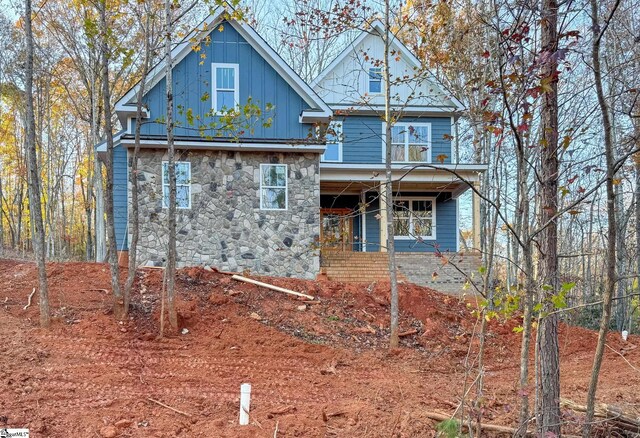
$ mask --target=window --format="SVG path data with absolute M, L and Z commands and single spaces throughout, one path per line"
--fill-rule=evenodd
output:
M 239 85 L 238 64 L 218 64 L 214 63 L 212 66 L 212 107 L 216 112 L 233 109 L 239 104 Z
M 190 162 L 175 162 L 176 184 L 176 206 L 180 209 L 187 209 L 191 208 L 191 167 Z M 168 208 L 169 204 L 169 171 L 168 162 L 164 161 L 162 164 L 162 174 L 163 204 L 163 208 Z
M 342 121 L 334 121 L 329 124 L 325 137 L 326 141 L 326 148 L 324 153 L 321 158 L 322 161 L 329 162 L 342 162 L 342 141 L 343 143 L 342 125 Z
M 377 94 L 382 92 L 381 86 L 382 84 L 382 72 L 380 67 L 370 67 L 369 70 L 369 76 L 368 80 L 369 88 L 369 93 Z
M 403 198 L 397 198 L 394 202 L 394 234 L 396 238 L 415 239 L 435 239 L 435 198 L 417 198 L 413 199 Z
M 288 198 L 287 189 L 287 165 L 281 164 L 261 164 L 260 171 L 260 208 L 264 210 L 286 210 Z
M 391 144 L 391 158 L 393 162 L 431 162 L 431 132 L 430 124 L 426 123 L 417 123 L 413 124 L 407 123 L 397 123 L 392 127 Z

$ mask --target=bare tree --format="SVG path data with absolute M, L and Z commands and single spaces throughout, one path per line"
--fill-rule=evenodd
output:
M 42 214 L 41 195 L 41 182 L 37 156 L 34 111 L 33 86 L 34 52 L 34 40 L 32 28 L 32 9 L 31 0 L 25 0 L 24 22 L 26 39 L 25 92 L 26 104 L 26 141 L 28 176 L 29 207 L 33 230 L 32 239 L 38 269 L 39 291 L 40 325 L 48 328 L 50 324 L 50 315 L 48 293 L 48 287 L 45 256 L 45 234 Z
M 173 87 L 172 70 L 173 66 L 172 51 L 172 27 L 173 19 L 172 9 L 173 5 L 171 0 L 165 0 L 165 51 L 166 71 L 165 75 L 167 106 L 166 122 L 167 138 L 168 162 L 169 195 L 168 206 L 168 246 L 166 268 L 167 290 L 167 307 L 170 325 L 173 329 L 177 329 L 177 315 L 175 307 L 175 284 L 176 262 L 176 189 L 175 154 L 174 135 L 173 100 Z
M 155 19 L 155 11 L 149 1 L 144 1 L 141 6 L 141 12 L 139 18 L 141 22 L 144 15 L 144 21 L 141 25 L 144 40 L 143 57 L 136 107 L 135 144 L 131 159 L 130 177 L 131 189 L 131 197 L 129 217 L 131 236 L 129 248 L 128 275 L 124 290 L 124 312 L 128 315 L 132 286 L 135 279 L 137 267 L 137 248 L 139 237 L 139 225 L 140 221 L 138 204 L 139 200 L 138 167 L 138 159 L 140 148 L 141 127 L 143 122 L 143 98 L 145 91 L 149 67 L 151 62 L 153 40 L 153 23 Z
M 114 192 L 114 144 L 112 126 L 111 98 L 109 76 L 109 29 L 107 23 L 107 9 L 106 0 L 98 0 L 98 8 L 100 24 L 100 43 L 101 53 L 103 109 L 107 151 L 106 176 L 105 206 L 107 221 L 108 255 L 111 273 L 111 281 L 114 303 L 114 313 L 117 318 L 124 318 L 124 304 L 119 277 L 120 272 L 118 260 L 116 237 L 115 233 L 114 204 L 113 200 Z
M 545 58 L 540 75 L 548 81 L 549 86 L 542 98 L 541 113 L 541 138 L 540 179 L 541 191 L 540 221 L 543 226 L 540 245 L 542 294 L 544 301 L 544 308 L 550 315 L 542 319 L 539 336 L 540 374 L 541 395 L 540 400 L 538 430 L 544 437 L 551 433 L 560 436 L 561 423 L 560 408 L 560 370 L 558 336 L 558 314 L 551 314 L 553 309 L 552 296 L 559 292 L 557 245 L 558 182 L 559 178 L 558 141 L 558 64 L 556 54 L 558 50 L 558 4 L 556 0 L 543 0 L 541 10 L 541 35 L 542 53 Z
M 604 94 L 600 62 L 600 46 L 602 38 L 620 2 L 616 1 L 608 18 L 602 27 L 599 18 L 599 6 L 597 0 L 590 0 L 593 37 L 592 48 L 592 61 L 597 97 L 603 124 L 606 167 L 607 217 L 607 253 L 605 290 L 603 296 L 602 313 L 597 344 L 587 397 L 587 404 L 585 422 L 583 430 L 583 438 L 591 437 L 591 426 L 594 418 L 595 398 L 609 324 L 611 316 L 612 300 L 615 293 L 617 277 L 616 273 L 617 261 L 616 256 L 618 227 L 617 222 L 615 182 L 616 168 L 612 130 L 612 126 L 610 118 L 610 108 Z

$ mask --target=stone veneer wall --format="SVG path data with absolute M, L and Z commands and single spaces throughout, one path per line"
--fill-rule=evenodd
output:
M 465 282 L 470 281 L 479 286 L 483 283 L 478 270 L 481 265 L 481 258 L 479 253 L 444 253 L 442 258 L 432 253 L 410 253 L 396 252 L 396 262 L 399 270 L 411 283 L 427 286 L 442 292 L 458 295 L 464 293 L 475 295 L 475 288 L 470 285 L 465 288 Z M 448 259 L 450 263 L 445 263 L 443 257 Z
M 189 151 L 177 152 L 177 161 L 191 162 L 191 209 L 177 209 L 177 263 L 179 267 L 203 265 L 212 265 L 223 270 L 240 271 L 248 269 L 252 272 L 267 275 L 306 278 L 315 278 L 319 270 L 319 255 L 314 246 L 320 231 L 319 217 L 320 197 L 319 154 L 218 151 Z M 162 208 L 162 188 L 161 174 L 162 162 L 167 160 L 166 150 L 142 149 L 138 161 L 140 232 L 138 259 L 139 264 L 163 265 L 166 258 L 167 240 L 167 209 Z M 260 210 L 260 165 L 264 163 L 288 164 L 288 209 L 284 211 Z

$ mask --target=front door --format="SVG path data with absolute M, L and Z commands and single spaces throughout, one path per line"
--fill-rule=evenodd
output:
M 321 221 L 321 241 L 322 249 L 345 251 L 352 251 L 353 237 L 351 209 L 331 209 L 327 208 L 320 211 Z

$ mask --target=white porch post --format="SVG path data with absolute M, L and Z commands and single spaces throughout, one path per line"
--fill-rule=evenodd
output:
M 473 245 L 473 250 L 479 251 L 481 245 L 480 232 L 481 228 L 480 217 L 480 198 L 474 190 L 472 197 L 473 210 L 472 219 Z M 475 181 L 474 186 L 475 190 L 479 190 L 479 183 Z
M 385 189 L 386 186 L 385 183 L 381 183 L 379 189 L 379 204 L 380 208 L 379 213 L 380 221 L 379 219 L 380 231 L 380 252 L 387 252 L 388 235 L 387 232 L 387 218 L 386 209 L 387 201 Z
M 367 212 L 366 203 L 366 190 L 363 189 L 360 194 L 360 214 L 361 228 L 360 233 L 361 251 L 365 253 L 367 249 L 366 246 L 366 216 Z

